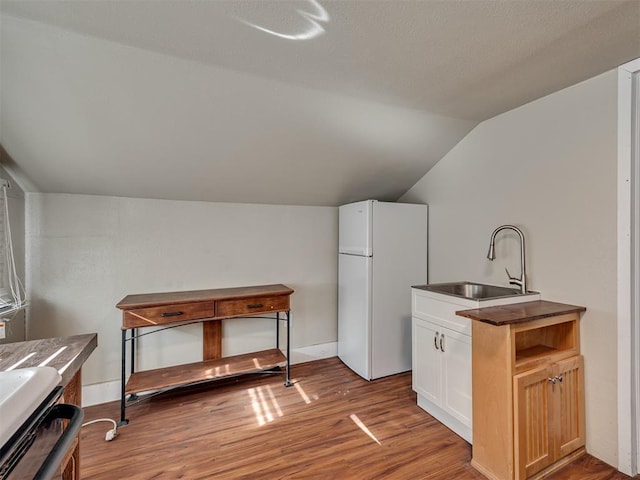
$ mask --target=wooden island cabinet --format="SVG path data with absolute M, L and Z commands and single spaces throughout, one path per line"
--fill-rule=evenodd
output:
M 473 449 L 472 465 L 491 480 L 519 480 L 543 478 L 583 453 L 585 441 L 584 410 L 584 371 L 583 358 L 580 354 L 579 318 L 585 307 L 539 301 L 455 312 L 472 320 Z
M 128 295 L 115 306 L 122 311 L 121 342 L 121 413 L 120 424 L 127 424 L 126 414 L 127 398 L 136 399 L 138 393 L 157 392 L 181 386 L 201 383 L 232 376 L 277 369 L 284 364 L 286 376 L 285 385 L 290 387 L 290 297 L 294 290 L 281 284 L 175 292 Z M 192 323 L 203 323 L 203 348 L 202 361 L 188 364 L 136 372 L 136 339 L 151 332 L 138 333 L 140 329 L 148 327 L 172 328 Z M 247 317 L 260 317 L 275 320 L 276 329 L 275 348 L 234 356 L 222 357 L 222 320 L 239 319 Z M 285 321 L 287 338 L 286 355 L 279 349 L 279 326 L 281 320 Z M 129 376 L 127 380 L 127 366 L 126 345 L 130 341 Z
M 61 376 L 62 395 L 57 402 L 82 406 L 82 366 L 97 346 L 97 333 L 92 333 L 63 337 L 51 338 L 18 342 L 0 345 L 0 370 L 10 370 L 16 368 L 40 367 L 45 365 L 55 368 Z M 61 463 L 60 475 L 55 479 L 68 480 L 77 480 L 81 479 L 80 464 L 80 434 L 75 439 L 71 448 L 64 457 Z

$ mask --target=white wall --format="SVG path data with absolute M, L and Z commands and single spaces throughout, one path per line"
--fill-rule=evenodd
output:
M 337 209 L 332 207 L 305 207 L 191 202 L 58 194 L 27 194 L 27 225 L 26 232 L 28 288 L 31 303 L 27 322 L 29 339 L 63 336 L 93 332 L 98 332 L 98 347 L 82 369 L 84 385 L 119 380 L 121 312 L 114 307 L 127 294 L 283 283 L 295 290 L 292 299 L 292 348 L 337 341 Z M 201 327 L 197 324 L 142 338 L 140 345 L 140 368 L 149 368 L 201 360 Z M 254 319 L 230 321 L 223 323 L 223 354 L 233 354 L 273 347 L 275 322 Z
M 522 227 L 526 236 L 529 288 L 540 291 L 543 299 L 587 306 L 581 322 L 582 351 L 585 356 L 587 451 L 610 464 L 617 465 L 616 368 L 616 252 L 617 72 L 611 71 L 481 123 L 411 189 L 403 196 L 402 201 L 427 202 L 430 206 L 430 282 L 473 280 L 503 285 L 507 283 L 505 265 L 513 275 L 519 275 L 519 251 L 517 237 L 503 233 L 497 238 L 495 262 L 486 260 L 490 234 L 495 227 L 508 222 Z

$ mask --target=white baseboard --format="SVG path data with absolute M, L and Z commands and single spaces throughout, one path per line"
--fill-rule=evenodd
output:
M 337 341 L 329 343 L 314 345 L 293 349 L 291 352 L 291 363 L 293 365 L 337 356 Z
M 118 400 L 120 399 L 120 380 L 84 386 L 82 387 L 82 407 L 86 407 Z M 293 365 L 337 356 L 337 342 L 327 343 L 291 349 L 291 364 Z
M 105 403 L 120 399 L 120 380 L 106 382 L 84 386 L 82 388 L 82 407 L 86 407 L 98 404 Z

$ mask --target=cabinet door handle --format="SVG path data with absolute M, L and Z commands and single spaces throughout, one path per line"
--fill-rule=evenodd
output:
M 180 311 L 175 311 L 173 312 L 164 312 L 162 313 L 162 317 L 167 317 L 180 316 L 184 314 L 184 312 Z
M 441 334 L 440 339 L 440 349 L 443 353 L 445 352 L 444 345 L 444 334 Z
M 249 304 L 245 306 L 249 309 L 263 308 L 263 304 L 262 303 L 258 303 L 256 304 Z
M 562 383 L 564 379 L 562 374 L 558 376 L 550 377 L 547 380 L 553 384 L 555 384 L 558 382 Z
M 434 348 L 437 350 L 439 350 L 438 346 L 437 341 L 439 334 L 439 332 L 435 332 L 434 341 Z

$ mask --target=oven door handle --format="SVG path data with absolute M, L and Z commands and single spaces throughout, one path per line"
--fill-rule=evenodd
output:
M 58 419 L 70 420 L 65 429 L 58 439 L 35 476 L 33 480 L 48 480 L 58 475 L 60 466 L 65 455 L 73 444 L 75 438 L 80 430 L 84 416 L 84 412 L 80 407 L 70 404 L 56 404 L 49 410 L 42 424 L 50 423 Z

